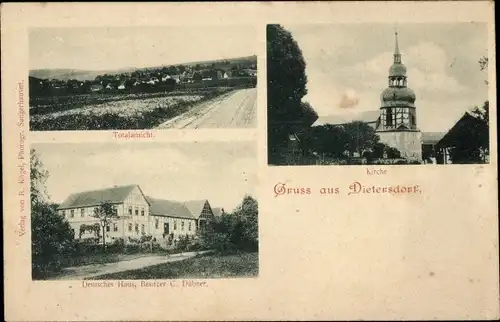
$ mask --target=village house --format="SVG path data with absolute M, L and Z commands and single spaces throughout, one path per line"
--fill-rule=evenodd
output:
M 200 200 L 180 202 L 147 197 L 138 185 L 128 185 L 71 194 L 58 208 L 58 213 L 69 221 L 75 238 L 80 240 L 92 238 L 102 239 L 101 232 L 97 233 L 95 228 L 90 228 L 99 225 L 99 219 L 93 216 L 102 203 L 107 202 L 112 204 L 117 216 L 105 229 L 106 240 L 110 241 L 120 237 L 127 241 L 128 237 L 137 238 L 148 234 L 159 240 L 171 237 L 175 242 L 180 236 L 195 235 L 197 231 L 204 228 L 208 222 L 215 219 L 213 212 L 208 200 Z
M 102 90 L 103 88 L 104 87 L 100 84 L 95 84 L 90 86 L 90 91 L 93 92 L 97 92 Z

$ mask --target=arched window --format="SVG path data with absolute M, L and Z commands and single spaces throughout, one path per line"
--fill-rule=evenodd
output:
M 392 109 L 390 108 L 388 108 L 386 112 L 386 126 L 388 126 L 388 127 L 392 126 L 392 117 L 393 119 L 392 113 Z

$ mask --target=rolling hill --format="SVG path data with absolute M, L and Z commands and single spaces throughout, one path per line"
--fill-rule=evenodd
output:
M 38 69 L 30 70 L 29 76 L 44 79 L 56 79 L 66 81 L 70 79 L 76 79 L 82 81 L 95 79 L 96 76 L 107 74 L 114 75 L 112 74 L 129 73 L 137 70 L 139 71 L 155 69 L 160 69 L 164 67 L 182 65 L 186 66 L 205 65 L 220 64 L 226 61 L 229 61 L 229 65 L 242 64 L 255 64 L 258 58 L 254 55 L 250 56 L 233 58 L 228 58 L 212 60 L 181 63 L 150 67 L 131 67 L 112 70 L 100 70 L 96 71 L 92 70 L 66 69 L 62 68 L 58 69 Z

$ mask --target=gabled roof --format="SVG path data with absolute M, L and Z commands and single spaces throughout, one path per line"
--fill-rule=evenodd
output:
M 203 200 L 195 200 L 187 201 L 184 203 L 191 213 L 195 218 L 199 218 L 199 216 L 200 216 L 205 204 L 208 201 L 205 199 Z
M 443 137 L 445 133 L 441 132 L 422 132 L 422 143 L 425 144 L 434 144 L 438 142 Z
M 444 147 L 455 146 L 456 142 L 460 142 L 464 137 L 470 137 L 472 133 L 476 131 L 478 127 L 485 127 L 485 124 L 480 120 L 467 112 L 455 123 L 455 124 L 443 137 L 436 145 L 440 147 Z
M 150 204 L 150 211 L 152 215 L 170 217 L 192 219 L 196 219 L 191 213 L 189 209 L 186 206 L 186 205 L 180 202 L 154 198 L 150 197 L 146 197 L 146 198 Z
M 60 205 L 58 209 L 65 209 L 74 208 L 95 206 L 100 204 L 104 202 L 117 203 L 124 202 L 126 198 L 133 190 L 136 186 L 140 189 L 138 185 L 129 185 L 125 186 L 118 186 L 104 189 L 88 191 L 77 193 L 71 195 Z
M 212 208 L 212 211 L 215 217 L 219 217 L 223 215 L 221 214 L 225 213 L 223 212 L 223 208 L 216 207 L 218 208 Z

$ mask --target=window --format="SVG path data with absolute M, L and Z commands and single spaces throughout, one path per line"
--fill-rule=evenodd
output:
M 110 225 L 106 225 L 106 232 L 110 232 Z
M 174 221 L 174 230 L 177 230 L 177 221 Z
M 191 231 L 192 224 L 191 220 L 188 224 L 188 230 Z
M 143 223 L 141 226 L 141 233 L 144 234 L 145 232 L 145 226 Z
M 83 218 L 85 215 L 85 210 L 83 207 L 81 210 L 81 217 Z
M 157 219 L 155 219 L 155 229 L 158 229 L 159 227 L 159 220 Z
M 74 218 L 74 210 L 73 208 L 70 212 L 70 218 Z
M 129 223 L 128 226 L 128 231 L 131 232 L 132 232 L 132 223 Z
M 184 226 L 185 222 L 183 220 L 181 223 L 181 230 L 183 231 L 184 230 Z
M 62 214 L 62 216 L 65 217 L 66 215 L 66 213 L 63 209 Z
M 115 222 L 113 225 L 113 231 L 116 232 L 118 231 L 118 226 Z
M 132 215 L 132 207 L 129 207 L 128 211 L 129 215 Z
M 144 216 L 145 214 L 145 212 L 143 208 L 141 208 L 141 216 Z
M 389 108 L 388 110 L 387 108 L 386 115 L 386 126 L 392 126 L 393 122 L 392 124 L 392 118 L 393 118 L 392 114 L 392 110 Z
M 138 216 L 139 215 L 139 211 L 136 207 L 135 211 L 135 215 Z
M 135 224 L 135 232 L 138 233 L 139 233 L 139 224 Z
M 118 214 L 118 210 L 116 206 L 113 206 L 113 211 L 114 215 L 117 215 Z

